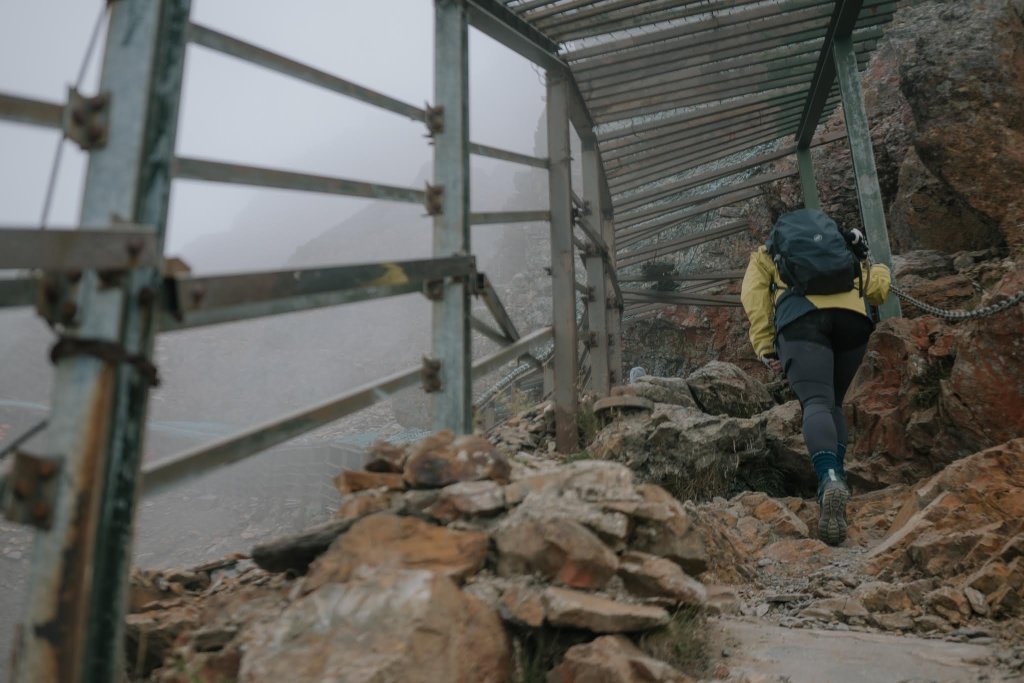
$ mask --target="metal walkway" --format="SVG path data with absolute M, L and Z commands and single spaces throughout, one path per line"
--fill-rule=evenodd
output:
M 18 269 L 19 277 L 0 280 L 0 307 L 34 305 L 54 330 L 55 386 L 47 428 L 5 457 L 0 479 L 6 516 L 38 528 L 29 603 L 15 658 L 16 682 L 107 682 L 120 678 L 123 619 L 134 513 L 140 491 L 150 494 L 316 429 L 417 383 L 434 396 L 436 426 L 466 433 L 473 429 L 472 378 L 519 359 L 550 370 L 559 451 L 577 449 L 577 395 L 580 378 L 600 397 L 621 380 L 621 316 L 624 308 L 669 302 L 729 306 L 734 299 L 701 293 L 711 284 L 735 278 L 735 273 L 697 274 L 689 289 L 664 295 L 618 283 L 639 284 L 633 266 L 749 229 L 747 221 L 714 221 L 704 232 L 678 234 L 687 221 L 757 196 L 759 186 L 787 175 L 757 173 L 761 165 L 796 153 L 806 204 L 818 204 L 808 149 L 841 136 L 814 137 L 819 120 L 843 101 L 865 227 L 879 257 L 888 261 L 888 242 L 857 74 L 896 8 L 896 2 L 824 0 L 435 0 L 434 103 L 417 107 L 190 21 L 190 0 L 112 0 L 99 93 L 70 92 L 67 102 L 45 102 L 0 93 L 0 119 L 56 129 L 90 153 L 79 230 L 41 230 L 35 225 L 0 230 L 0 269 Z M 142 468 L 141 446 L 149 389 L 159 378 L 151 357 L 157 333 L 341 304 L 421 291 L 433 312 L 433 343 L 422 364 L 246 431 Z M 184 57 L 189 44 L 200 45 L 406 118 L 425 127 L 434 147 L 434 179 L 424 188 L 401 187 L 175 156 Z M 178 178 L 422 204 L 434 221 L 433 259 L 197 278 L 163 260 L 170 184 Z M 468 27 L 473 26 L 546 70 L 548 156 L 539 158 L 473 143 L 468 139 Z M 472 256 L 471 224 L 549 221 L 553 312 L 550 326 L 522 335 Z M 549 207 L 530 211 L 475 214 L 469 212 L 469 155 L 486 156 L 548 170 Z M 582 187 L 572 188 L 569 129 L 581 139 Z M 472 330 L 503 344 L 499 351 L 474 361 L 471 352 Z M 484 302 L 492 320 L 472 315 L 471 296 Z

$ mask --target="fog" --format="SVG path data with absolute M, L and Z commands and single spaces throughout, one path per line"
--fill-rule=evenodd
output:
M 161 336 L 158 355 L 165 382 L 153 395 L 152 419 L 220 421 L 234 425 L 256 422 L 286 407 L 297 407 L 416 361 L 429 350 L 428 307 L 421 297 L 410 297 Z M 177 154 L 420 188 L 431 176 L 432 151 L 423 125 L 197 46 L 188 47 L 177 146 Z M 430 257 L 431 225 L 421 206 L 193 181 L 174 181 L 165 252 L 183 258 L 197 274 Z M 370 3 L 312 0 L 298 4 L 250 0 L 195 0 L 192 20 L 418 106 L 432 100 L 433 3 L 428 0 L 392 0 Z M 5 2 L 0 9 L 0 91 L 58 102 L 78 73 L 92 29 L 104 2 Z M 533 65 L 471 29 L 471 140 L 532 154 L 543 109 L 543 76 Z M 57 132 L 0 122 L 0 224 L 31 227 L 39 223 L 58 136 Z M 49 397 L 51 369 L 42 352 L 50 334 L 29 310 L 0 312 L 0 354 L 14 361 L 0 364 L 0 400 L 46 403 Z M 473 211 L 545 208 L 543 172 L 497 161 L 473 159 Z M 53 226 L 76 226 L 85 169 L 85 153 L 65 142 L 49 219 Z M 499 244 L 521 226 L 482 226 L 473 230 L 474 250 L 482 262 L 502 271 Z M 87 94 L 96 91 L 103 41 L 102 35 L 82 88 Z
M 155 354 L 163 383 L 151 393 L 145 457 L 151 461 L 338 394 L 361 383 L 417 364 L 430 351 L 428 302 L 417 294 L 159 336 Z M 423 125 L 192 45 L 187 53 L 176 154 L 418 188 L 432 177 L 432 151 Z M 378 435 L 409 439 L 430 420 L 428 405 L 418 387 L 390 402 L 141 505 L 135 552 L 142 566 L 191 563 L 250 547 L 254 541 L 328 517 L 336 498 L 329 476 L 343 464 L 359 464 L 359 447 Z M 420 206 L 314 194 L 175 180 L 171 197 L 165 253 L 183 258 L 196 275 L 430 257 L 431 223 Z M 420 107 L 432 100 L 433 3 L 429 0 L 342 1 L 194 0 L 192 20 Z M 61 103 L 78 73 L 103 0 L 12 2 L 0 0 L 0 92 Z M 534 66 L 472 29 L 470 35 L 470 124 L 472 141 L 523 153 L 543 155 L 543 76 Z M 54 375 L 46 354 L 54 336 L 30 309 L 0 309 L 0 450 L 47 414 Z M 488 226 L 472 229 L 478 264 L 502 290 L 522 332 L 544 323 L 549 304 L 535 293 L 544 282 L 547 225 Z M 0 122 L 0 226 L 39 227 L 59 134 L 54 131 Z M 472 159 L 472 210 L 544 209 L 547 205 L 545 172 L 494 160 Z M 31 533 L 0 519 L 0 680 L 15 619 L 20 615 L 31 554 Z M 52 228 L 77 226 L 87 156 L 72 143 L 64 143 L 48 223 Z M 81 89 L 87 95 L 97 91 L 103 42 L 102 34 Z M 494 346 L 475 335 L 474 353 L 483 354 Z

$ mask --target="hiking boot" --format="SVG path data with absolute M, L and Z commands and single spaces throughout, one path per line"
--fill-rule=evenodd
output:
M 830 475 L 821 486 L 818 497 L 820 507 L 818 525 L 818 532 L 819 538 L 829 545 L 836 546 L 845 541 L 847 534 L 846 506 L 851 494 L 842 479 Z

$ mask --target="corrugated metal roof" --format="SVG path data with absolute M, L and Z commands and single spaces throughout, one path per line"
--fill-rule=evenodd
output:
M 560 55 L 569 65 L 593 119 L 615 211 L 618 252 L 624 265 L 671 253 L 671 243 L 653 249 L 650 243 L 687 220 L 756 196 L 760 185 L 780 179 L 779 173 L 750 176 L 752 169 L 795 151 L 794 139 L 809 104 L 813 81 L 830 25 L 842 10 L 843 0 L 504 0 L 503 5 L 559 46 Z M 862 69 L 897 8 L 897 0 L 865 0 L 855 22 L 852 39 Z M 823 118 L 839 105 L 838 88 L 834 85 L 824 103 Z M 772 153 L 768 144 L 783 141 L 786 148 Z M 830 142 L 844 136 L 833 135 L 818 142 Z

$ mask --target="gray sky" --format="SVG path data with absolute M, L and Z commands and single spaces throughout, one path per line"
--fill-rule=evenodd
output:
M 431 156 L 423 125 L 193 46 L 188 54 L 178 146 L 180 154 L 409 186 Z M 429 0 L 304 0 L 287 4 L 277 0 L 194 0 L 192 19 L 418 106 L 432 99 L 433 2 Z M 0 0 L 0 91 L 62 102 L 67 85 L 75 79 L 101 0 L 36 0 L 30 3 Z M 542 76 L 531 64 L 481 34 L 471 30 L 471 136 L 474 141 L 523 152 L 532 152 L 534 128 L 543 106 Z M 0 122 L 0 225 L 38 224 L 57 137 L 55 132 Z M 267 197 L 267 191 L 223 185 L 179 181 L 174 184 L 167 252 L 175 254 L 200 237 L 230 230 L 256 198 Z M 281 192 L 281 202 L 320 207 L 318 212 L 303 211 L 306 222 L 284 241 L 288 251 L 368 204 L 363 200 Z M 64 150 L 50 224 L 76 225 L 86 156 L 69 142 Z M 84 91 L 91 93 L 96 89 L 97 53 Z

